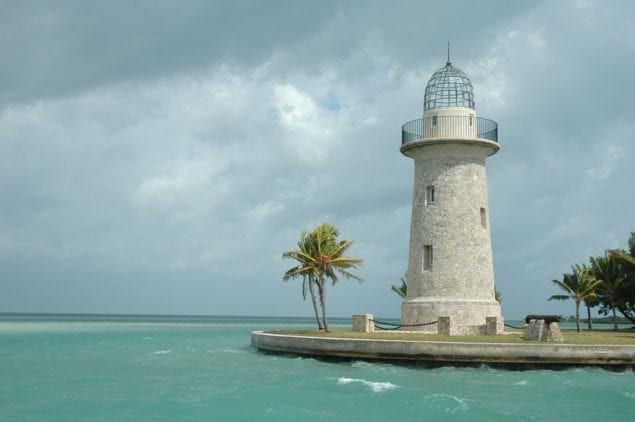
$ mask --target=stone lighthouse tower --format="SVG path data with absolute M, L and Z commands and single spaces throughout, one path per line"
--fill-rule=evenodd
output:
M 485 159 L 499 151 L 497 122 L 476 116 L 473 88 L 471 82 L 464 72 L 451 64 L 448 52 L 447 64 L 432 75 L 425 89 L 422 118 L 403 124 L 401 152 L 414 160 L 415 168 L 407 279 L 408 283 L 407 296 L 402 308 L 402 325 L 411 325 L 408 329 L 457 335 L 502 333 L 503 327 L 500 307 L 495 298 L 494 277 L 490 233 Z

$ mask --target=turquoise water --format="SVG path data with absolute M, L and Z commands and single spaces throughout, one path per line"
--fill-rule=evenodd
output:
M 299 357 L 263 354 L 250 347 L 250 331 L 260 329 L 278 329 L 313 326 L 310 319 L 206 317 L 0 316 L 0 421 L 128 421 L 327 420 L 331 421 L 410 420 L 633 420 L 635 413 L 635 374 L 610 372 L 591 368 L 560 371 L 508 371 L 486 368 L 444 368 L 430 369 L 381 363 L 354 362 L 329 362 Z

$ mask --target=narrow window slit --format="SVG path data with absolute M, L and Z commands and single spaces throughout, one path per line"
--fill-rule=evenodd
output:
M 431 271 L 432 269 L 433 253 L 432 245 L 424 245 L 423 256 L 423 271 Z
M 426 205 L 429 205 L 435 202 L 435 187 L 431 185 L 426 187 Z

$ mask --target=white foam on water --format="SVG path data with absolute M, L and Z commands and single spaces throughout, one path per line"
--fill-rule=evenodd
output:
M 221 349 L 217 349 L 216 352 L 230 353 L 235 354 L 249 354 L 249 352 L 244 350 L 228 348 L 219 348 Z
M 629 398 L 631 399 L 635 399 L 635 392 L 625 392 L 624 395 Z
M 352 367 L 361 368 L 369 367 L 373 365 L 374 364 L 369 362 L 363 361 L 356 361 L 351 364 Z
M 172 352 L 171 350 L 159 350 L 152 353 L 153 354 L 168 354 Z
M 440 404 L 436 407 L 440 408 L 443 406 L 453 402 L 456 404 L 454 407 L 446 407 L 445 411 L 452 414 L 459 410 L 468 410 L 469 407 L 465 399 L 459 398 L 453 395 L 443 394 L 434 394 L 432 395 L 425 396 L 426 400 L 430 399 L 433 403 L 440 402 Z
M 381 392 L 390 390 L 400 387 L 396 385 L 389 382 L 374 382 L 361 379 L 341 377 L 338 380 L 338 384 L 343 385 L 353 383 L 359 383 L 364 385 L 370 388 L 374 392 Z
M 519 381 L 513 384 L 519 386 L 523 386 L 528 385 L 528 381 L 526 380 L 523 380 Z

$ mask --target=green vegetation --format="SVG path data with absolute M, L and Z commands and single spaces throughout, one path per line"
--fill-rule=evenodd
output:
M 601 324 L 627 324 L 632 323 L 627 318 L 623 317 L 618 317 L 609 316 L 605 317 L 596 317 L 591 319 L 592 323 Z M 581 322 L 588 323 L 588 319 L 581 319 Z M 574 316 L 571 322 L 575 321 Z
M 552 295 L 548 300 L 564 300 L 573 299 L 575 303 L 576 330 L 580 333 L 580 325 L 579 308 L 581 301 L 589 299 L 594 299 L 597 295 L 596 290 L 600 285 L 602 281 L 593 278 L 590 269 L 585 266 L 573 265 L 571 274 L 564 274 L 562 280 L 552 280 L 552 283 L 567 293 L 563 295 Z
M 631 232 L 628 243 L 630 251 L 620 250 L 607 250 L 603 256 L 589 258 L 590 267 L 584 264 L 572 266 L 572 273 L 564 274 L 562 280 L 553 280 L 554 284 L 566 292 L 566 295 L 554 295 L 549 298 L 559 300 L 574 299 L 576 306 L 576 324 L 579 332 L 579 304 L 583 301 L 587 308 L 587 322 L 592 329 L 590 309 L 599 305 L 599 313 L 603 315 L 612 314 L 613 329 L 617 331 L 618 311 L 629 321 L 635 325 L 635 232 Z
M 353 332 L 349 330 L 335 330 L 327 333 L 315 330 L 283 330 L 279 331 L 269 331 L 272 333 L 312 337 L 321 337 L 355 339 L 388 340 L 413 341 L 458 342 L 501 343 L 522 343 L 527 344 L 540 342 L 533 340 L 523 340 L 522 335 L 523 330 L 508 330 L 505 335 L 488 336 L 484 335 L 470 336 L 447 336 L 443 335 L 393 331 L 382 331 L 371 333 Z M 635 345 L 635 331 L 625 331 L 599 330 L 578 332 L 574 330 L 567 330 L 562 330 L 564 338 L 563 344 L 591 344 L 614 345 Z
M 590 257 L 592 276 L 601 283 L 598 289 L 598 293 L 602 295 L 606 308 L 611 311 L 615 321 L 616 318 L 616 304 L 620 294 L 620 288 L 623 282 L 626 281 L 626 275 L 618 262 L 607 253 L 602 257 Z M 616 321 L 614 324 L 614 330 L 618 330 Z
M 303 296 L 306 300 L 306 288 L 308 284 L 317 323 L 320 330 L 328 331 L 328 323 L 325 298 L 326 294 L 326 280 L 330 279 L 333 285 L 339 280 L 337 274 L 362 282 L 361 278 L 351 273 L 348 269 L 355 268 L 362 263 L 362 259 L 344 256 L 354 241 L 347 240 L 337 241 L 339 231 L 334 227 L 325 223 L 317 224 L 312 231 L 308 232 L 304 230 L 301 232 L 297 250 L 283 252 L 283 258 L 295 260 L 299 264 L 286 271 L 283 277 L 283 282 L 296 278 L 303 278 Z M 317 303 L 316 290 L 320 303 L 319 309 Z
M 391 286 L 391 290 L 397 294 L 402 298 L 405 299 L 407 295 L 407 275 L 404 275 L 405 276 L 400 278 L 401 285 L 397 286 L 393 284 Z

